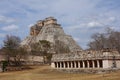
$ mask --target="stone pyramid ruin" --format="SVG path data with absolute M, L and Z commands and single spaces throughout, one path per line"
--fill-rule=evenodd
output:
M 50 17 L 46 18 L 44 20 L 40 20 L 30 28 L 30 32 L 29 36 L 28 36 L 23 40 L 21 44 L 23 46 L 27 46 L 28 48 L 31 43 L 35 43 L 39 41 L 40 40 L 46 40 L 53 44 L 54 45 L 53 50 L 54 52 L 56 47 L 57 48 L 58 48 L 60 53 L 61 51 L 62 53 L 62 49 L 69 49 L 70 52 L 73 52 L 82 50 L 82 49 L 75 41 L 72 37 L 73 36 L 67 35 L 66 35 L 63 29 L 60 24 L 57 23 L 57 19 L 56 19 L 53 17 Z

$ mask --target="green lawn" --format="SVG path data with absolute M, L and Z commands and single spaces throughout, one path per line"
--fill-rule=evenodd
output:
M 104 74 L 76 74 L 64 73 L 51 70 L 49 66 L 35 66 L 37 67 L 33 67 L 35 68 L 30 70 L 20 71 L 10 72 L 0 73 L 0 80 L 120 80 L 120 71 L 114 72 L 107 74 L 102 75 Z

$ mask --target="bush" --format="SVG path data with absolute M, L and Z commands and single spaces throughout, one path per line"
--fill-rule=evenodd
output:
M 6 71 L 6 67 L 8 66 L 8 61 L 2 61 L 2 70 L 3 72 Z

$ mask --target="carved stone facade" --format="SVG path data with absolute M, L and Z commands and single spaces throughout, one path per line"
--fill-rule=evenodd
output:
M 64 54 L 57 54 L 53 55 L 51 66 L 52 67 L 58 69 L 109 69 L 116 68 L 120 68 L 120 55 L 118 51 L 113 50 L 109 50 L 105 51 L 107 50 L 94 51 L 90 50 L 92 51 L 82 51 L 74 53 Z

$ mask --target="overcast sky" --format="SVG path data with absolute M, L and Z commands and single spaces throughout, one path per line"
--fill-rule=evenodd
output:
M 87 47 L 87 43 L 92 40 L 90 38 L 93 33 L 100 32 L 100 33 L 105 31 L 103 30 L 107 27 L 111 27 L 113 29 L 120 31 L 120 0 L 0 0 L 0 44 L 1 46 L 6 34 L 14 35 L 18 36 L 22 39 L 24 39 L 29 33 L 29 29 L 31 24 L 32 26 L 37 21 L 45 18 L 51 16 L 55 17 L 58 21 L 59 24 L 61 24 L 66 34 L 72 35 L 72 36 L 83 49 L 86 49 Z

